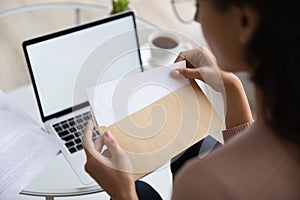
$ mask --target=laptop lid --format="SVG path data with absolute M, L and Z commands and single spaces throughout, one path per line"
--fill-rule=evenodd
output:
M 22 45 L 29 70 L 41 117 L 43 122 L 53 118 L 56 118 L 88 105 L 87 97 L 85 92 L 86 88 L 95 86 L 97 84 L 119 78 L 126 75 L 131 71 L 135 71 L 139 72 L 143 71 L 140 53 L 134 13 L 130 11 L 90 23 L 36 38 L 25 41 Z

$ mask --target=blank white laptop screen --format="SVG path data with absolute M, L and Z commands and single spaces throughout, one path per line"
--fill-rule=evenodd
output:
M 68 32 L 58 33 L 45 38 L 25 42 L 23 45 L 28 65 L 29 64 L 34 81 L 35 88 L 38 98 L 39 106 L 42 111 L 42 118 L 45 118 L 63 110 L 79 105 L 87 101 L 86 92 L 86 88 L 94 86 L 99 83 L 120 78 L 133 71 L 142 71 L 141 61 L 134 17 L 133 13 L 129 13 L 105 21 L 101 21 L 97 24 L 84 25 L 80 28 Z

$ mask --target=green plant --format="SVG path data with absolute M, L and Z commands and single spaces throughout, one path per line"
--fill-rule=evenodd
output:
M 117 13 L 128 10 L 128 8 L 129 0 L 112 0 L 113 8 L 113 13 Z

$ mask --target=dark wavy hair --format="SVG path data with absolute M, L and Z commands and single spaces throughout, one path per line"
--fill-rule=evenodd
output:
M 300 148 L 300 69 L 300 22 L 299 17 L 300 7 L 297 1 L 288 0 L 284 1 L 272 0 L 212 0 L 221 10 L 225 10 L 232 5 L 245 6 L 249 6 L 257 12 L 260 18 L 258 26 L 248 45 L 247 52 L 247 59 L 248 63 L 253 70 L 252 79 L 255 85 L 261 90 L 262 96 L 262 111 L 264 119 L 271 128 L 281 137 L 295 144 Z

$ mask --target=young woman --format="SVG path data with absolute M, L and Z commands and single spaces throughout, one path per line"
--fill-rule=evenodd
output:
M 198 78 L 205 81 L 213 87 L 218 89 L 218 84 L 212 80 L 217 73 L 221 74 L 225 88 L 224 97 L 227 103 L 226 124 L 227 128 L 224 132 L 225 145 L 202 159 L 194 159 L 186 164 L 175 177 L 172 199 L 254 199 L 258 200 L 263 199 L 300 199 L 300 133 L 299 129 L 300 119 L 299 115 L 300 111 L 300 78 L 300 20 L 298 20 L 298 13 L 300 9 L 297 2 L 290 0 L 283 1 L 265 0 L 198 0 L 198 6 L 195 20 L 201 23 L 204 35 L 216 59 L 205 49 L 201 48 L 182 53 L 177 60 L 186 60 L 196 68 L 179 69 L 173 73 L 188 78 Z M 106 132 L 103 139 L 99 139 L 93 143 L 91 137 L 93 127 L 90 122 L 85 130 L 84 143 L 87 156 L 86 170 L 113 199 L 138 199 L 133 178 L 127 171 L 130 165 L 126 156 L 110 132 Z M 256 108 L 257 119 L 253 123 L 249 107 L 240 81 L 231 72 L 244 71 L 249 72 L 256 89 Z M 99 153 L 105 143 L 111 156 L 107 157 Z M 220 67 L 219 71 L 214 70 L 216 65 Z M 112 166 L 122 171 L 111 168 Z

